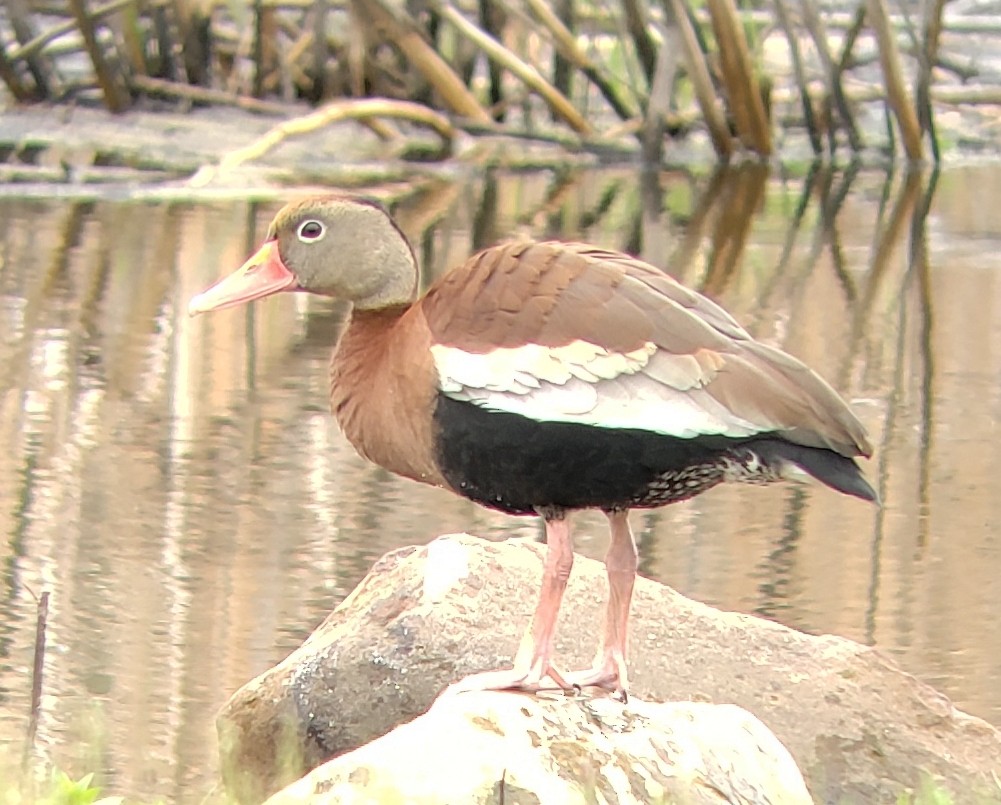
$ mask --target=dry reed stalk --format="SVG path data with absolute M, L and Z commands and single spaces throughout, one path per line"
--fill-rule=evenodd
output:
M 622 6 L 625 14 L 626 27 L 634 43 L 639 60 L 647 80 L 648 88 L 652 83 L 656 68 L 657 54 L 658 50 L 649 32 L 647 16 L 645 9 L 638 0 L 623 0 Z
M 470 227 L 470 251 L 476 253 L 502 239 L 505 233 L 500 233 L 499 220 L 499 197 L 497 175 L 497 165 L 488 165 L 482 176 L 479 198 L 477 202 L 473 204 L 474 211 Z
M 187 78 L 190 83 L 204 86 L 209 84 L 209 76 L 211 56 L 211 39 L 210 16 L 205 13 L 203 0 L 173 0 L 173 7 L 181 44 L 181 52 Z
M 356 19 L 364 19 L 386 39 L 394 43 L 409 61 L 425 78 L 441 96 L 446 105 L 455 113 L 484 125 L 492 123 L 492 118 L 478 102 L 459 77 L 432 47 L 426 42 L 411 19 L 396 13 L 382 0 L 351 0 L 352 8 Z
M 943 16 L 943 27 L 952 34 L 972 34 L 995 35 L 1001 34 L 1001 17 L 997 14 L 956 13 Z M 832 30 L 849 30 L 854 27 L 857 15 L 857 11 L 847 12 L 825 10 L 823 14 L 826 27 Z M 746 24 L 766 27 L 772 25 L 774 21 L 770 12 L 766 10 L 753 10 L 747 9 L 738 12 L 742 22 Z M 888 19 L 894 28 L 905 28 L 907 24 L 906 14 L 891 14 Z M 700 25 L 709 21 L 709 15 L 700 8 L 692 12 L 693 19 Z M 902 0 L 894 5 L 901 7 L 908 0 Z M 912 7 L 918 4 L 912 1 L 907 4 Z M 279 3 L 284 0 L 274 0 Z M 985 8 L 987 3 L 981 3 Z M 828 6 L 833 4 L 827 1 Z
M 276 33 L 276 11 L 272 8 L 266 8 L 261 0 L 254 0 L 254 29 L 253 52 L 254 73 L 252 94 L 259 99 L 263 96 L 266 80 L 269 74 L 278 67 L 278 59 L 275 49 Z
M 821 62 L 824 80 L 827 88 L 827 96 L 824 100 L 824 110 L 828 118 L 832 118 L 830 111 L 832 105 L 837 108 L 839 120 L 845 131 L 852 151 L 858 153 L 863 145 L 850 107 L 846 99 L 840 73 L 833 60 L 828 45 L 826 28 L 816 5 L 816 0 L 803 0 L 802 4 L 804 21 L 813 41 Z M 828 131 L 831 154 L 835 149 L 833 119 Z
M 29 723 L 22 758 L 22 774 L 27 773 L 34 747 L 41 708 L 41 702 L 45 661 L 47 625 L 50 592 L 45 591 L 37 598 L 36 627 L 31 679 L 31 693 Z
M 306 48 L 313 43 L 313 32 L 304 24 L 309 20 L 303 20 L 301 27 L 285 15 L 275 14 L 277 32 L 284 35 L 290 42 L 282 54 L 283 66 L 288 67 L 290 62 L 298 60 L 304 53 Z M 295 58 L 290 58 L 293 53 Z
M 579 69 L 599 90 L 620 119 L 628 120 L 637 116 L 638 112 L 619 95 L 610 78 L 605 75 L 600 70 L 579 47 L 573 34 L 554 13 L 549 3 L 544 0 L 525 0 L 526 4 L 539 22 L 550 32 L 558 57 L 564 59 L 566 63 Z
M 894 259 L 896 251 L 902 244 L 905 235 L 909 234 L 914 211 L 922 195 L 923 179 L 921 171 L 912 168 L 907 170 L 885 225 L 878 230 L 872 250 L 872 259 L 865 275 L 866 281 L 856 311 L 856 326 L 860 328 L 859 337 L 864 323 L 873 321 L 873 309 L 881 296 L 881 291 L 893 294 L 893 290 L 883 291 L 882 287 L 892 275 L 898 264 Z
M 856 9 L 853 24 L 846 31 L 842 44 L 842 50 L 836 66 L 836 78 L 840 83 L 841 77 L 848 68 L 855 44 L 864 26 L 866 18 L 866 8 L 864 2 L 860 2 Z
M 721 295 L 733 279 L 746 245 L 753 221 L 760 210 L 764 197 L 769 170 L 766 164 L 742 164 L 735 168 L 724 188 L 718 215 L 714 224 L 706 277 L 699 290 L 713 297 Z
M 429 230 L 448 216 L 464 187 L 462 183 L 450 180 L 432 179 L 420 187 L 402 203 L 393 209 L 394 219 L 410 239 L 411 243 L 418 243 Z M 430 283 L 434 277 L 422 277 L 422 282 Z
M 255 113 L 280 116 L 294 114 L 297 108 L 287 104 L 267 101 L 223 90 L 219 90 L 145 76 L 132 76 L 130 81 L 133 88 L 147 94 L 211 105 L 236 107 Z
M 929 90 L 929 98 L 936 103 L 950 105 L 1001 105 L 1001 86 L 977 84 L 978 85 L 932 85 Z M 854 104 L 880 102 L 886 102 L 886 92 L 883 84 L 871 84 L 864 86 L 854 86 L 845 90 L 846 101 Z M 774 91 L 773 99 L 776 104 L 791 104 L 797 100 L 798 91 L 782 88 Z M 816 90 L 810 88 L 810 96 L 818 103 L 822 98 Z
M 562 167 L 554 170 L 549 184 L 542 199 L 535 205 L 519 212 L 516 219 L 518 224 L 523 226 L 527 225 L 537 230 L 549 231 L 554 228 L 547 225 L 547 221 L 558 215 L 561 209 L 571 196 L 571 191 L 578 190 L 582 175 L 580 169 L 576 167 Z
M 676 29 L 669 29 L 661 23 L 654 23 L 661 37 L 661 45 L 658 51 L 657 63 L 650 89 L 645 112 L 644 125 L 641 134 L 644 162 L 650 164 L 661 164 L 663 157 L 664 137 L 671 108 L 672 95 L 678 68 L 677 37 Z
M 607 179 L 598 193 L 598 198 L 594 205 L 589 208 L 583 206 L 579 211 L 575 227 L 576 231 L 585 231 L 600 224 L 607 216 L 622 192 L 630 183 L 618 176 L 612 176 Z M 627 246 L 623 249 L 634 253 L 638 250 Z
M 783 30 L 788 42 L 793 71 L 799 92 L 809 138 L 814 154 L 819 155 L 822 151 L 821 133 L 819 129 L 808 87 L 805 71 L 799 45 L 798 34 L 793 27 L 784 0 L 773 0 L 777 18 L 780 26 Z
M 576 132 L 586 136 L 592 133 L 592 128 L 567 98 L 546 81 L 535 67 L 525 62 L 467 20 L 462 14 L 445 0 L 430 0 L 431 7 L 437 11 L 443 19 L 449 21 L 460 33 L 471 41 L 490 58 L 497 61 L 530 88 L 540 95 L 555 113 Z
M 772 150 L 770 126 L 759 83 L 754 73 L 747 42 L 734 0 L 706 0 L 716 38 L 723 81 L 728 95 L 730 112 L 734 120 L 738 135 L 748 147 L 762 157 L 770 155 Z
M 699 45 L 697 34 L 683 0 L 663 0 L 667 20 L 675 26 L 679 33 L 685 62 L 688 74 L 693 86 L 696 98 L 706 123 L 717 156 L 727 160 L 733 152 L 733 144 L 725 117 L 718 105 L 717 97 L 703 52 Z
M 573 32 L 575 25 L 575 0 L 556 0 L 552 3 L 540 3 L 559 23 L 559 28 L 565 30 L 572 41 L 577 44 Z M 558 50 L 554 55 L 553 66 L 553 84 L 555 88 L 567 97 L 572 97 L 573 72 L 571 62 Z M 551 33 L 556 36 L 551 27 Z
M 29 88 L 23 82 L 14 64 L 6 54 L 2 41 L 0 41 L 0 78 L 6 85 L 16 101 L 23 102 L 41 100 L 36 88 Z
M 312 11 L 313 39 L 311 72 L 313 80 L 310 96 L 312 101 L 320 101 L 326 98 L 329 93 L 326 71 L 330 53 L 327 35 L 328 0 L 314 0 Z
M 84 41 L 84 46 L 93 67 L 97 84 L 101 91 L 104 103 L 108 110 L 113 113 L 122 113 L 131 105 L 131 99 L 120 74 L 118 74 L 106 57 L 101 44 L 98 40 L 96 28 L 88 13 L 85 0 L 68 0 L 69 6 L 76 20 L 78 29 Z
M 886 86 L 887 101 L 898 123 L 907 159 L 913 162 L 921 160 L 923 156 L 921 128 L 914 107 L 911 103 L 903 76 L 895 32 L 890 23 L 889 16 L 884 0 L 867 0 L 867 9 L 869 20 L 877 39 L 882 69 Z
M 500 42 L 507 16 L 507 11 L 500 0 L 478 0 L 479 22 L 486 34 Z M 504 101 L 502 89 L 502 79 L 503 73 L 499 64 L 494 59 L 488 59 L 489 87 L 489 98 L 493 119 L 498 122 L 503 122 L 506 115 L 506 105 Z M 470 59 L 469 66 L 470 71 L 476 61 Z M 469 83 L 470 75 L 467 73 L 465 82 Z
M 311 51 L 315 42 L 314 31 L 294 29 L 287 22 L 283 21 L 283 30 L 289 34 L 292 43 L 284 55 L 285 66 L 289 73 L 292 83 L 297 86 L 305 93 L 309 92 L 313 80 L 304 66 L 299 63 Z
M 837 218 L 850 189 L 861 168 L 860 163 L 856 160 L 849 163 L 843 173 L 837 189 L 833 191 L 833 173 L 829 168 L 823 172 L 818 193 L 820 200 L 820 214 L 815 241 L 816 245 L 811 252 L 807 265 L 815 265 L 825 245 L 829 248 L 832 267 L 849 305 L 853 309 L 859 294 L 857 283 L 846 267 L 847 263 L 837 226 Z M 848 382 L 845 376 L 841 384 Z
M 291 137 L 310 133 L 330 124 L 347 120 L 362 120 L 375 117 L 386 117 L 407 120 L 424 125 L 434 130 L 446 144 L 450 144 L 455 135 L 455 129 L 447 118 L 425 106 L 412 102 L 381 99 L 351 99 L 334 101 L 307 115 L 282 122 L 248 145 L 226 154 L 216 166 L 205 165 L 187 183 L 193 187 L 202 187 L 250 160 L 257 159 Z
M 942 28 L 942 18 L 944 11 L 945 0 L 934 0 L 934 2 L 927 4 L 923 29 L 923 42 L 916 86 L 916 98 L 922 130 L 929 133 L 934 162 L 938 163 L 941 157 L 936 134 L 931 99 L 932 68 L 938 61 L 938 52 Z
M 120 19 L 113 19 L 112 23 L 123 41 L 125 53 L 129 63 L 130 70 L 132 75 L 143 75 L 147 73 L 140 17 L 144 0 L 118 0 L 117 4 L 121 7 Z M 101 6 L 91 14 L 91 19 L 99 19 L 105 6 Z
M 27 54 L 17 57 L 12 57 L 12 61 L 17 61 L 19 57 L 24 59 L 34 81 L 37 93 L 43 98 L 51 98 L 55 92 L 55 81 L 49 61 L 36 51 L 32 51 Z M 34 29 L 30 9 L 24 0 L 6 0 L 8 19 L 13 30 L 17 41 L 23 46 L 35 39 Z
M 155 3 L 152 8 L 153 27 L 155 34 L 159 61 L 152 66 L 152 74 L 176 81 L 184 81 L 183 69 L 176 59 L 176 49 L 172 34 L 171 23 L 168 14 L 168 7 L 162 3 Z
M 13 49 L 9 55 L 10 60 L 15 62 L 21 59 L 26 59 L 36 54 L 47 44 L 66 34 L 77 30 L 77 24 L 74 18 L 55 25 Z M 95 8 L 90 14 L 90 19 L 96 22 L 111 14 L 115 13 L 122 9 L 135 4 L 138 0 L 113 0 Z
M 950 53 L 939 52 L 934 54 L 931 64 L 935 67 L 952 74 L 961 81 L 967 82 L 981 75 L 981 69 L 978 64 L 978 57 Z M 908 55 L 915 55 L 912 48 L 905 51 Z M 918 50 L 924 49 L 923 45 Z
M 935 292 L 929 255 L 927 221 L 940 173 L 936 169 L 931 174 L 926 188 L 912 218 L 912 224 L 909 272 L 917 274 L 921 315 L 920 338 L 922 360 L 921 409 L 919 440 L 918 510 L 924 513 L 931 511 L 931 489 L 933 461 L 932 457 L 936 455 L 934 441 L 936 433 L 935 423 L 937 351 L 935 347 L 935 306 L 938 296 Z M 930 517 L 924 516 L 919 519 L 919 526 L 916 543 L 922 551 L 929 542 Z M 998 791 L 1001 792 L 1001 779 L 995 773 L 993 778 Z
M 706 231 L 712 224 L 717 205 L 731 177 L 734 168 L 727 164 L 717 164 L 707 182 L 691 183 L 693 193 L 697 193 L 697 199 L 687 219 L 680 238 L 665 264 L 670 267 L 671 275 L 689 287 L 698 287 L 704 280 L 703 267 L 704 261 L 701 256 L 706 238 Z M 695 190 L 696 186 L 702 188 L 700 193 Z
M 788 269 L 795 245 L 802 227 L 803 221 L 818 182 L 821 170 L 820 160 L 814 160 L 810 165 L 802 187 L 796 207 L 789 221 L 780 255 L 777 260 L 771 262 L 771 267 L 759 293 L 756 297 L 756 303 L 759 309 L 763 310 L 767 309 L 772 295 L 779 286 L 784 277 L 788 277 Z M 804 262 L 803 265 L 811 266 L 815 264 L 816 254 L 813 262 Z M 825 173 L 829 176 L 831 171 L 825 169 Z M 819 238 L 814 238 L 815 245 Z

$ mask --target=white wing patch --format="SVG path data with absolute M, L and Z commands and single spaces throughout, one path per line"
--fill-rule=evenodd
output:
M 579 339 L 565 346 L 553 348 L 532 344 L 514 348 L 500 348 L 484 353 L 469 353 L 459 348 L 435 345 L 431 348 L 443 391 L 448 394 L 471 388 L 525 394 L 531 389 L 537 389 L 544 383 L 563 385 L 575 377 L 592 383 L 624 374 L 633 374 L 645 366 L 657 348 L 655 344 L 648 342 L 638 349 L 628 353 L 610 353 L 604 348 Z
M 736 416 L 703 389 L 723 364 L 718 355 L 674 355 L 660 350 L 652 341 L 629 353 L 616 353 L 586 341 L 577 340 L 565 346 L 552 348 L 531 344 L 515 348 L 500 348 L 484 353 L 470 353 L 455 347 L 434 345 L 431 349 L 439 377 L 439 389 L 450 398 L 470 402 L 486 409 L 509 412 L 540 421 L 568 422 L 602 427 L 640 429 L 682 438 L 716 434 L 738 437 L 762 432 L 765 428 Z

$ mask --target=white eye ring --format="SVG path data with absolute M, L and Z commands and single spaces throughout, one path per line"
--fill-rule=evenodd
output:
M 326 229 L 322 222 L 312 219 L 308 219 L 300 224 L 297 229 L 297 236 L 299 240 L 305 243 L 313 243 L 325 237 Z

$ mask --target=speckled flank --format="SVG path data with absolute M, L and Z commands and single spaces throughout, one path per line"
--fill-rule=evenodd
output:
M 647 507 L 663 505 L 684 500 L 704 492 L 721 483 L 728 482 L 748 483 L 762 485 L 772 483 L 784 479 L 780 467 L 767 464 L 751 448 L 735 447 L 710 460 L 675 471 L 670 471 L 658 474 L 642 493 L 630 501 L 630 507 Z

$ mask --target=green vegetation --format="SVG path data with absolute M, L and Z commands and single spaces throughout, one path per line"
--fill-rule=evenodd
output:
M 961 796 L 955 795 L 939 780 L 927 773 L 923 773 L 917 786 L 913 791 L 901 793 L 896 800 L 896 805 L 967 805 L 996 805 L 1001 802 L 1001 782 L 997 782 L 996 778 L 997 789 L 992 792 L 982 789 L 964 792 Z
M 105 795 L 103 787 L 95 782 L 97 774 L 90 772 L 80 776 L 55 768 L 49 768 L 47 773 L 39 769 L 34 773 L 21 771 L 15 766 L 9 766 L 0 759 L 0 805 L 162 805 L 163 799 L 155 798 L 138 802 L 115 795 Z M 210 794 L 202 802 L 221 802 L 225 799 Z
M 0 789 L 0 805 L 120 805 L 123 801 L 121 797 L 110 797 L 99 799 L 101 789 L 93 784 L 94 774 L 89 772 L 77 781 L 62 771 L 53 769 L 46 781 L 40 783 L 27 780 L 22 786 L 14 782 L 5 782 Z

